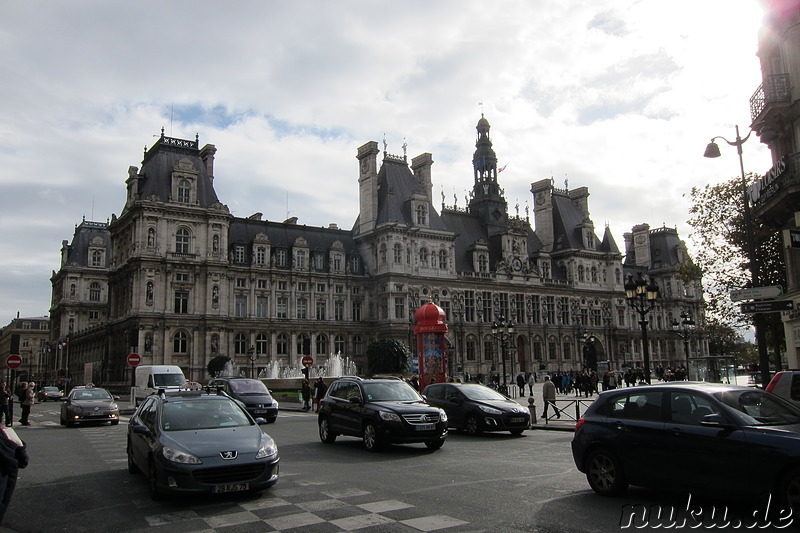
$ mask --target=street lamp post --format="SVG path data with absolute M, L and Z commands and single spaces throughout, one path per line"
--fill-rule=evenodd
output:
M 747 181 L 744 170 L 742 154 L 742 145 L 750 138 L 752 130 L 743 140 L 740 136 L 738 124 L 736 128 L 736 141 L 732 142 L 721 136 L 713 137 L 705 150 L 704 157 L 711 158 L 721 157 L 719 147 L 714 141 L 721 138 L 730 145 L 736 147 L 740 164 L 743 205 L 747 251 L 751 276 L 751 284 L 754 288 L 760 286 L 756 259 L 756 248 L 754 236 L 752 219 L 747 188 Z M 766 332 L 760 315 L 756 313 L 753 317 L 754 326 L 759 356 L 759 362 L 763 387 L 767 386 L 770 380 L 769 361 L 766 343 Z
M 640 272 L 636 281 L 629 275 L 625 287 L 627 303 L 638 313 L 640 319 L 639 322 L 642 332 L 642 344 L 644 371 L 644 378 L 647 384 L 651 384 L 650 367 L 650 357 L 647 333 L 647 314 L 655 307 L 656 301 L 659 295 L 659 289 L 651 276 L 649 284 L 646 281 Z
M 252 344 L 248 350 L 248 355 L 251 365 L 251 370 L 250 377 L 255 380 L 255 362 L 257 358 L 255 347 Z
M 494 338 L 499 341 L 501 347 L 500 354 L 502 359 L 503 381 L 503 388 L 506 394 L 507 392 L 506 359 L 506 348 L 510 346 L 509 341 L 513 339 L 514 329 L 514 324 L 512 320 L 506 321 L 504 317 L 500 315 L 498 322 L 494 322 L 491 327 L 491 331 Z
M 581 333 L 582 345 L 583 370 L 589 369 L 595 371 L 597 370 L 597 360 L 595 345 L 597 338 L 585 330 Z
M 682 339 L 684 346 L 684 353 L 686 361 L 686 367 L 687 374 L 689 369 L 689 338 L 693 335 L 694 331 L 695 323 L 690 314 L 683 310 L 680 314 L 681 321 L 673 320 L 671 325 L 676 334 Z

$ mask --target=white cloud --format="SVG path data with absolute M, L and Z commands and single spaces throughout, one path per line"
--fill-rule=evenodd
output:
M 49 306 L 49 273 L 59 267 L 59 248 L 83 217 L 103 221 L 123 207 L 128 165 L 140 166 L 143 151 L 165 127 L 166 134 L 217 145 L 215 186 L 220 199 L 239 217 L 261 211 L 270 220 L 282 220 L 288 212 L 308 225 L 351 227 L 358 211 L 356 148 L 369 140 L 387 140 L 390 153 L 400 154 L 405 139 L 409 157 L 431 151 L 436 206 L 444 190 L 446 203 L 464 205 L 465 190 L 471 188 L 475 125 L 483 109 L 491 124 L 495 150 L 506 169 L 500 177 L 511 207 L 529 202 L 531 182 L 552 176 L 559 185 L 590 187 L 590 211 L 598 228 L 609 222 L 620 247 L 623 233 L 639 222 L 676 227 L 688 239 L 686 192 L 693 186 L 738 175 L 738 161 L 733 147 L 718 160 L 703 160 L 702 149 L 713 135 L 733 137 L 735 123 L 746 133 L 749 122 L 748 99 L 761 82 L 756 50 L 760 14 L 757 0 L 741 0 L 733 10 L 726 0 L 659 2 L 653 0 L 509 1 L 494 5 L 475 0 L 388 2 L 254 1 L 134 2 L 85 0 L 77 2 L 5 3 L 0 21 L 0 101 L 2 146 L 0 150 L 0 222 L 5 231 L 0 262 L 7 282 L 2 287 L 8 314 L 43 315 Z M 745 145 L 746 170 L 763 173 L 770 166 L 769 153 L 755 138 Z

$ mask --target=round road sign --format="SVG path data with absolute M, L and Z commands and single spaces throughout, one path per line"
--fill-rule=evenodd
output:
M 131 353 L 127 358 L 127 363 L 131 366 L 135 367 L 141 363 L 141 357 L 139 354 L 135 353 Z
M 15 369 L 19 368 L 22 364 L 22 357 L 18 354 L 10 354 L 7 358 L 6 363 L 7 367 L 11 369 Z
M 303 356 L 303 357 L 301 361 L 303 366 L 308 367 L 312 366 L 313 364 L 313 357 L 309 355 Z

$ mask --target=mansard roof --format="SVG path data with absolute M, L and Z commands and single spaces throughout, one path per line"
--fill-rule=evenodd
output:
M 670 228 L 666 227 L 653 229 L 648 232 L 650 243 L 650 254 L 649 263 L 652 269 L 671 267 L 679 265 L 683 259 L 681 250 L 685 249 L 685 244 L 681 241 L 676 228 Z M 624 267 L 634 267 L 642 262 L 636 260 L 635 247 L 631 246 L 627 251 L 624 262 Z
M 582 228 L 587 223 L 591 224 L 591 220 L 581 211 L 571 198 L 557 192 L 553 192 L 553 205 L 554 251 L 569 250 L 581 250 L 588 249 L 586 242 L 584 242 Z M 607 226 L 602 242 L 596 234 L 592 233 L 596 245 L 593 251 L 613 253 L 620 253 L 616 244 Z
M 268 237 L 270 246 L 291 248 L 299 237 L 304 239 L 308 245 L 309 250 L 326 251 L 330 250 L 337 241 L 341 242 L 347 255 L 358 254 L 352 231 L 330 228 L 300 225 L 294 223 L 258 220 L 250 218 L 234 218 L 229 231 L 229 244 L 249 244 L 253 242 L 258 234 L 264 234 Z
M 154 195 L 159 201 L 168 202 L 172 195 L 172 185 L 171 176 L 181 160 L 190 162 L 192 171 L 197 173 L 196 194 L 196 199 L 198 207 L 209 207 L 219 202 L 213 186 L 213 176 L 208 175 L 208 170 L 199 149 L 199 140 L 192 141 L 165 137 L 162 130 L 162 136 L 145 154 L 139 174 L 142 178 L 137 192 L 141 198 L 145 199 Z M 202 151 L 210 151 L 212 160 L 215 149 L 212 145 L 207 145 Z
M 419 182 L 409 168 L 407 163 L 404 159 L 386 154 L 378 174 L 378 206 L 377 225 L 392 222 L 397 222 L 410 226 L 416 226 L 416 219 L 411 207 L 410 200 L 415 193 L 421 194 L 424 198 L 428 196 Z M 441 217 L 431 204 L 428 204 L 428 228 L 435 230 L 448 231 L 447 227 L 442 221 Z
M 83 267 L 89 266 L 89 248 L 97 243 L 103 243 L 100 245 L 106 249 L 105 262 L 100 268 L 108 268 L 110 259 L 111 241 L 107 223 L 86 221 L 85 218 L 80 225 L 76 226 L 72 241 L 67 248 L 67 253 L 62 264 L 72 264 Z

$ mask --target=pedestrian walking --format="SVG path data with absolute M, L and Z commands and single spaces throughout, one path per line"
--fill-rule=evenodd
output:
M 21 406 L 21 415 L 20 424 L 24 426 L 30 426 L 29 417 L 31 409 L 35 402 L 35 390 L 34 392 L 35 382 L 31 382 L 29 383 L 25 383 L 22 391 Z
M 303 403 L 302 409 L 306 411 L 310 411 L 311 407 L 311 397 L 312 391 L 310 383 L 308 379 L 303 379 L 301 392 Z
M 534 386 L 536 382 L 535 375 L 534 373 L 529 373 L 528 376 L 527 382 L 529 389 L 529 396 L 533 397 L 533 386 Z
M 9 505 L 15 489 L 18 475 L 18 469 L 27 467 L 29 459 L 26 450 L 26 446 L 13 429 L 6 427 L 0 422 L 0 523 L 2 523 L 5 513 Z
M 519 396 L 524 398 L 525 394 L 525 388 L 526 382 L 524 377 L 522 373 L 521 374 L 520 372 L 516 378 L 517 385 L 519 389 Z
M 545 376 L 543 386 L 543 391 L 544 409 L 542 417 L 543 419 L 547 419 L 548 406 L 552 405 L 557 418 L 561 418 L 560 412 L 555 403 L 556 397 L 556 388 L 554 384 L 550 379 L 550 376 Z
M 327 386 L 324 381 L 320 375 L 314 385 L 314 396 L 315 412 L 319 412 L 319 406 L 321 401 L 324 397 L 327 390 Z
M 12 426 L 12 421 L 11 404 L 13 401 L 12 395 L 8 389 L 5 381 L 0 380 L 0 424 L 4 424 L 7 426 Z

